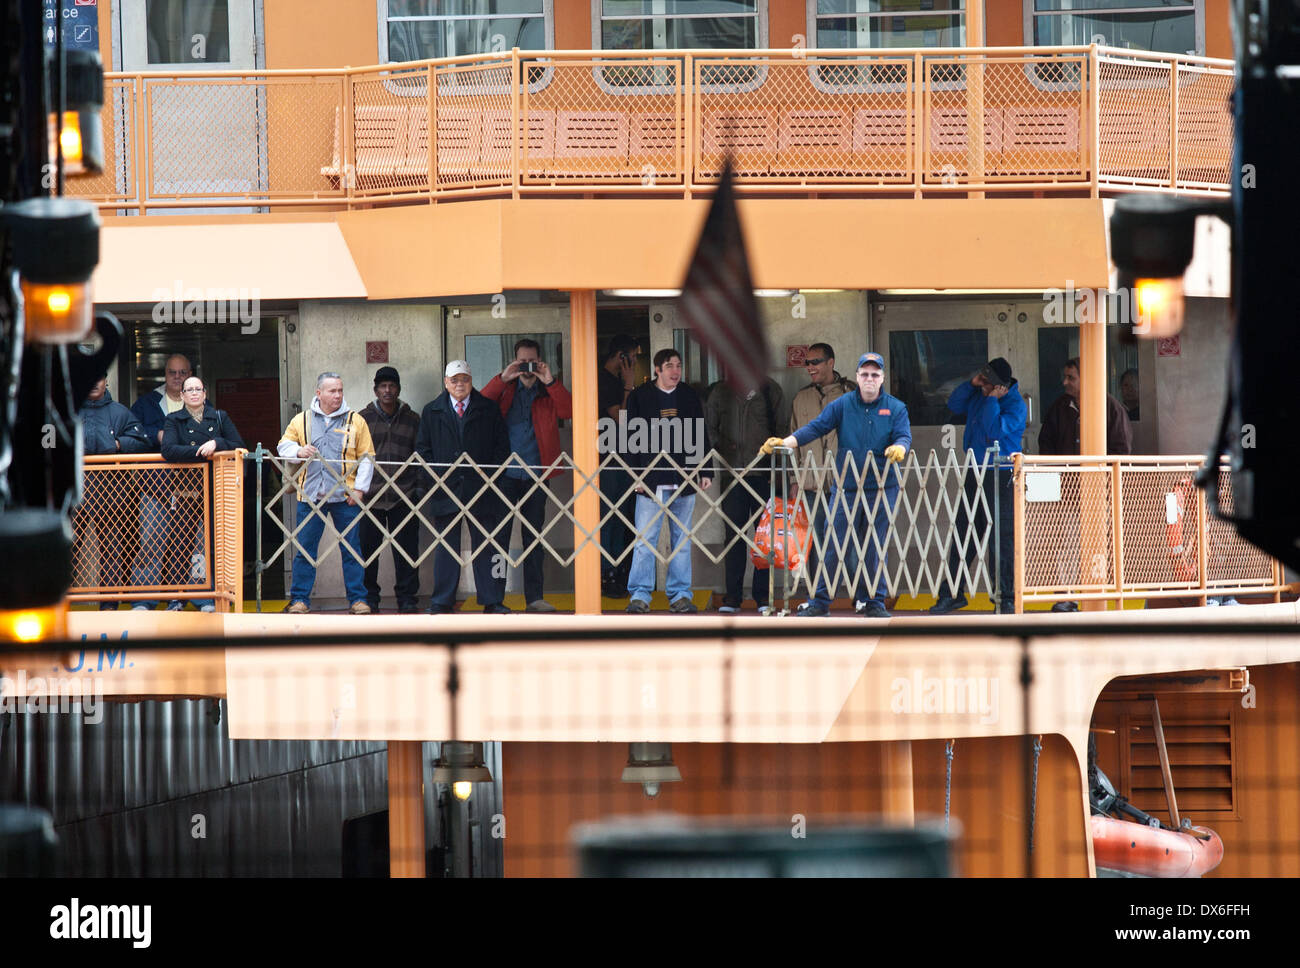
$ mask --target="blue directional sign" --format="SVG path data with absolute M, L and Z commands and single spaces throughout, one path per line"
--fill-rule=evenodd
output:
M 56 30 L 62 29 L 64 49 L 78 49 L 99 52 L 98 17 L 98 0 L 43 0 L 44 12 L 42 31 L 46 47 L 52 51 L 55 46 Z

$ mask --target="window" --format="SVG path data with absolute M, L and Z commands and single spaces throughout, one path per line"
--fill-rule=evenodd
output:
M 604 50 L 729 49 L 745 50 L 766 46 L 766 3 L 761 0 L 593 0 L 593 47 Z M 607 89 L 630 93 L 657 93 L 676 82 L 676 74 L 643 66 L 609 67 L 598 72 L 598 81 Z M 702 83 L 716 90 L 746 90 L 761 78 L 761 71 L 745 64 L 700 71 Z M 682 78 L 681 83 L 691 83 L 691 78 Z
M 941 425 L 949 423 L 964 423 L 964 415 L 955 417 L 947 407 L 948 398 L 960 384 L 968 381 L 988 361 L 988 332 L 984 329 L 926 330 L 894 331 L 889 333 L 888 392 L 906 401 L 912 425 Z
M 886 48 L 959 47 L 965 44 L 964 0 L 809 0 L 815 22 L 811 26 L 815 47 L 824 49 L 847 48 Z
M 715 355 L 701 344 L 689 329 L 673 329 L 673 347 L 681 356 L 683 363 L 683 373 L 682 380 L 696 391 L 702 401 L 706 400 L 709 388 L 715 383 L 722 379 L 723 372 Z M 650 377 L 654 377 L 653 365 L 650 366 Z
M 547 363 L 555 379 L 562 380 L 564 371 L 563 354 L 563 334 L 558 332 L 548 333 L 520 333 L 481 335 L 470 334 L 465 337 L 465 358 L 470 365 L 474 385 L 478 390 L 487 385 L 493 377 L 501 373 L 514 358 L 514 346 L 520 339 L 531 338 L 541 345 L 540 358 Z
M 599 25 L 598 48 L 609 50 L 718 49 L 742 49 L 759 47 L 760 33 L 759 0 L 594 0 L 598 13 L 592 20 Z
M 227 0 L 211 0 L 183 3 L 179 0 L 147 0 L 145 9 L 148 64 L 153 65 L 230 63 L 230 20 Z
M 1179 53 L 1195 53 L 1203 49 L 1203 6 L 1192 0 L 1073 0 L 1025 0 L 1026 39 L 1029 44 L 1040 46 L 1087 45 L 1095 41 L 1108 46 L 1148 51 L 1165 51 Z
M 381 23 L 381 59 L 391 62 L 431 59 L 463 55 L 508 52 L 515 47 L 525 50 L 549 49 L 552 45 L 553 28 L 552 0 L 387 0 L 386 16 Z

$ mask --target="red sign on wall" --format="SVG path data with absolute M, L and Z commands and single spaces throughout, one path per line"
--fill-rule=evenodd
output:
M 388 345 L 388 341 L 366 341 L 366 364 L 385 363 L 389 363 Z
M 1181 335 L 1177 335 L 1170 337 L 1157 339 L 1157 344 L 1156 348 L 1158 357 L 1177 357 L 1181 356 Z
M 787 345 L 786 350 L 788 367 L 801 367 L 805 365 L 808 346 L 804 345 Z

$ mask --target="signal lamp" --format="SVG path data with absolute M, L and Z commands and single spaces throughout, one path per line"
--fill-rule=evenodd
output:
M 484 761 L 484 744 L 480 742 L 444 741 L 441 747 L 441 754 L 435 763 L 432 778 L 434 783 L 451 783 L 453 795 L 460 800 L 467 800 L 472 795 L 474 783 L 492 782 L 493 778 Z
M 66 176 L 97 175 L 103 172 L 104 158 L 101 115 L 104 89 L 102 62 L 98 53 L 78 49 L 65 51 L 66 68 L 63 88 L 66 107 L 61 116 L 57 109 L 48 115 L 50 163 L 56 162 L 56 142 L 62 150 Z M 47 71 L 51 74 L 50 89 L 54 90 L 52 75 L 57 69 L 57 62 L 51 57 L 47 63 Z
M 84 201 L 59 197 L 29 199 L 4 208 L 4 217 L 13 236 L 14 263 L 19 272 L 24 305 L 24 338 L 26 342 L 42 344 L 68 344 L 85 341 L 93 330 L 93 301 L 90 280 L 99 258 L 99 218 L 94 206 Z
M 670 743 L 630 743 L 629 748 L 629 759 L 620 779 L 625 783 L 641 783 L 646 797 L 652 799 L 657 798 L 663 782 L 680 782 L 682 778 L 679 768 L 673 762 Z

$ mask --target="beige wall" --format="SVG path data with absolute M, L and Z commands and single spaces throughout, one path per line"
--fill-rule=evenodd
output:
M 1180 339 L 1181 353 L 1174 357 L 1155 357 L 1154 363 L 1159 453 L 1184 455 L 1201 454 L 1205 452 L 1218 425 L 1226 393 L 1230 324 L 1227 299 L 1188 298 L 1185 327 Z M 1144 419 L 1149 396 L 1143 391 Z
M 441 391 L 442 341 L 441 307 L 435 304 L 304 301 L 299 305 L 298 330 L 302 405 L 310 406 L 318 373 L 328 370 L 342 374 L 346 402 L 359 411 L 373 399 L 373 376 L 381 364 L 365 364 L 365 343 L 370 340 L 388 340 L 389 364 L 397 368 L 402 378 L 402 399 L 418 412 Z M 343 602 L 344 597 L 339 551 L 335 550 L 321 563 L 313 596 L 313 608 Z M 385 550 L 381 554 L 380 585 L 385 607 L 393 608 L 391 555 Z M 424 605 L 432 586 L 432 556 L 421 567 L 421 596 Z M 327 528 L 317 556 L 338 542 L 332 530 Z

